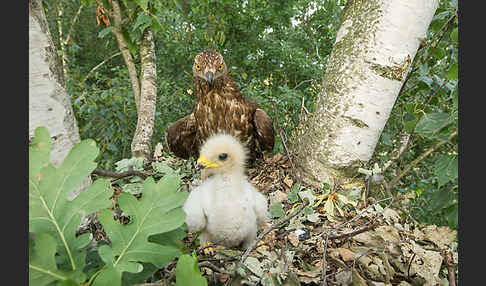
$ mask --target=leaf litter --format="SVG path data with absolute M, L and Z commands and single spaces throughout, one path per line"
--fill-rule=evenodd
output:
M 325 275 L 327 285 L 438 285 L 447 281 L 447 266 L 443 258 L 443 252 L 452 252 L 453 262 L 457 264 L 457 232 L 447 227 L 420 225 L 407 220 L 408 216 L 401 211 L 386 207 L 386 202 L 378 203 L 372 198 L 367 198 L 365 202 L 364 186 L 361 182 L 344 185 L 336 192 L 332 192 L 327 184 L 319 190 L 301 183 L 294 179 L 288 156 L 279 153 L 270 158 L 266 157 L 247 171 L 248 178 L 268 199 L 272 215 L 272 220 L 261 228 L 260 233 L 278 220 L 293 213 L 305 201 L 309 201 L 309 205 L 293 218 L 272 230 L 260 240 L 244 262 L 240 263 L 245 249 L 216 249 L 212 252 L 197 251 L 201 275 L 205 277 L 209 285 L 321 285 Z M 151 169 L 161 173 L 169 173 L 171 169 L 178 174 L 182 181 L 182 189 L 190 190 L 201 183 L 199 174 L 194 168 L 194 160 L 182 160 L 157 150 L 156 159 L 151 165 Z M 175 282 L 176 262 L 173 262 L 142 281 L 149 282 L 157 281 L 158 285 L 170 285 Z M 188 233 L 187 237 L 183 239 L 185 252 L 189 255 L 195 250 L 201 249 L 196 234 Z M 326 271 L 323 276 L 323 262 L 326 266 Z M 326 248 L 326 260 L 322 258 Z M 329 240 L 325 248 L 326 236 Z

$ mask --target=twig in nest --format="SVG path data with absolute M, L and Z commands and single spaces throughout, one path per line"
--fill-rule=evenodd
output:
M 276 101 L 274 100 L 272 100 L 273 107 L 274 109 L 274 113 L 277 125 L 277 128 L 279 132 L 280 138 L 281 136 L 283 146 L 289 159 L 293 172 L 295 176 L 301 185 L 302 182 L 298 173 L 293 163 L 293 161 L 289 151 L 286 144 L 286 140 L 284 136 L 283 135 L 282 130 L 280 127 L 277 110 L 276 105 Z
M 449 286 L 456 286 L 455 279 L 455 271 L 454 269 L 455 265 L 453 261 L 452 254 L 448 249 L 444 254 L 445 262 L 447 266 L 448 270 L 448 274 Z
M 339 225 L 333 228 L 333 230 L 329 233 L 336 233 L 340 228 L 349 223 L 359 218 L 362 214 L 375 205 L 382 202 L 393 199 L 391 198 L 393 197 L 390 197 L 383 199 L 376 202 L 371 205 L 370 205 L 356 215 L 354 217 L 347 221 L 342 223 Z M 317 237 L 321 236 L 326 232 L 323 232 L 318 235 L 317 236 Z
M 327 232 L 326 237 L 324 244 L 323 250 L 322 267 L 322 286 L 326 286 L 327 281 L 326 283 L 327 278 L 326 271 L 327 266 L 326 265 L 326 255 L 328 242 L 329 236 Z
M 327 275 L 326 274 L 326 261 L 326 254 L 328 242 L 329 239 L 334 239 L 350 237 L 358 234 L 375 228 L 378 224 L 376 222 L 370 225 L 371 226 L 364 227 L 355 231 L 338 235 L 329 235 L 329 231 L 327 234 L 326 232 L 326 238 L 324 244 L 323 250 L 322 267 L 322 286 L 326 286 Z M 353 263 L 353 267 L 354 267 L 354 263 L 362 256 L 358 256 L 360 257 L 356 257 Z
M 101 176 L 106 177 L 110 177 L 118 179 L 130 176 L 137 176 L 145 180 L 148 176 L 147 174 L 137 171 L 131 170 L 120 173 L 116 173 L 111 171 L 105 170 L 98 168 L 96 168 L 92 173 L 92 174 Z
M 416 254 L 415 252 L 412 256 L 408 265 L 407 276 L 407 278 L 410 278 L 410 271 L 412 263 L 416 255 Z
M 351 232 L 341 234 L 337 235 L 329 235 L 328 238 L 334 240 L 334 239 L 338 239 L 352 237 L 361 233 L 371 230 L 375 229 L 379 224 L 378 222 L 375 222 L 370 225 Z
M 246 250 L 242 257 L 240 261 L 242 265 L 246 259 L 249 255 L 251 251 L 252 251 L 256 248 L 258 241 L 259 241 L 267 234 L 274 229 L 278 227 L 282 224 L 288 221 L 292 218 L 296 216 L 298 214 L 308 205 L 309 205 L 309 201 L 305 200 L 303 204 L 298 207 L 293 213 L 279 220 L 278 221 L 267 228 L 262 232 L 258 236 Z

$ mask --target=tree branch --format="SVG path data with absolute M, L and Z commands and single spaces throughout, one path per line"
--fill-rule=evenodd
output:
M 144 181 L 148 176 L 149 175 L 142 172 L 131 170 L 120 173 L 118 173 L 98 168 L 96 168 L 92 173 L 93 175 L 97 175 L 105 177 L 110 177 L 118 179 L 130 176 L 137 176 L 143 179 Z
M 65 43 L 69 43 L 69 42 L 71 38 L 72 33 L 74 26 L 78 19 L 82 9 L 84 7 L 84 3 L 81 2 L 80 7 L 79 7 L 75 16 L 71 23 L 71 25 L 66 38 Z
M 379 224 L 376 222 L 375 222 L 371 224 L 371 225 L 363 227 L 357 230 L 351 232 L 339 234 L 340 235 L 330 235 L 328 238 L 332 240 L 337 239 L 352 237 L 361 233 L 371 230 L 375 229 Z
M 386 186 L 387 190 L 390 191 L 403 176 L 407 174 L 410 170 L 425 158 L 443 145 L 449 142 L 452 138 L 456 136 L 458 131 L 456 130 L 451 134 L 447 140 L 444 140 L 439 142 L 434 146 L 425 152 L 413 161 L 397 176 L 391 181 L 391 183 Z
M 292 160 L 292 158 L 287 147 L 286 143 L 286 139 L 283 135 L 282 130 L 280 127 L 277 110 L 276 105 L 276 101 L 274 100 L 272 100 L 273 107 L 274 109 L 274 113 L 276 121 L 278 131 L 282 141 L 283 146 L 286 152 L 293 171 L 295 177 L 296 177 L 300 184 L 302 183 L 302 181 L 298 173 Z
M 123 53 L 121 52 L 117 52 L 104 60 L 100 63 L 91 69 L 86 75 L 82 81 L 82 83 L 86 81 L 86 80 L 91 74 L 108 61 L 113 58 Z
M 116 38 L 121 52 L 125 61 L 126 65 L 128 69 L 133 91 L 134 91 L 135 101 L 138 115 L 140 103 L 140 96 L 141 90 L 138 76 L 134 61 L 129 49 L 127 42 L 123 34 L 122 25 L 122 18 L 120 6 L 117 0 L 111 0 L 113 10 L 105 9 L 109 16 L 112 16 L 114 20 L 114 25 L 112 31 Z M 104 8 L 104 7 L 101 1 L 97 0 L 98 5 Z

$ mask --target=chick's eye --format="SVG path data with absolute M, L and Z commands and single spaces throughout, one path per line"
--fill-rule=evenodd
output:
M 200 70 L 200 66 L 196 64 L 195 67 L 195 68 L 198 72 Z
M 220 66 L 219 64 L 218 71 L 222 71 L 223 67 L 222 63 Z
M 219 155 L 219 159 L 221 160 L 225 160 L 227 157 L 228 156 L 227 153 L 223 153 Z

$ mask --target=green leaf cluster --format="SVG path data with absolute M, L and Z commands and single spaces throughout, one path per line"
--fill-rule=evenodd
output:
M 76 230 L 83 216 L 110 206 L 110 182 L 105 180 L 98 180 L 88 187 L 72 200 L 68 200 L 68 196 L 89 176 L 96 166 L 95 160 L 98 150 L 93 140 L 85 140 L 73 147 L 59 167 L 55 168 L 50 161 L 50 155 L 52 148 L 49 134 L 46 128 L 40 127 L 35 130 L 35 136 L 29 149 L 29 232 L 34 234 L 32 254 L 29 264 L 29 280 L 31 285 L 45 285 L 55 280 L 70 281 L 80 284 L 86 279 L 85 275 L 82 271 L 85 264 L 85 253 L 82 249 L 91 241 L 87 233 L 76 237 Z M 55 254 L 59 255 L 56 259 Z
M 433 148 L 440 142 L 448 141 L 413 168 L 411 172 L 401 179 L 400 183 L 396 186 L 400 192 L 413 194 L 409 207 L 411 215 L 421 222 L 439 225 L 448 225 L 453 228 L 457 228 L 458 174 L 458 141 L 457 136 L 448 140 L 452 133 L 458 131 L 458 36 L 457 0 L 451 1 L 441 1 L 427 33 L 427 37 L 423 41 L 412 63 L 413 68 L 409 72 L 409 76 L 387 122 L 375 152 L 375 157 L 370 164 L 378 163 L 381 167 L 394 157 L 401 144 L 401 139 L 405 134 L 410 134 L 409 144 L 399 161 L 399 167 L 395 166 L 388 171 L 387 180 L 392 180 L 400 171 L 417 158 Z
M 288 135 L 299 120 L 294 111 L 301 107 L 303 97 L 306 110 L 312 111 L 314 99 L 319 92 L 321 81 L 342 15 L 343 1 L 335 0 L 264 1 L 258 0 L 249 2 L 204 0 L 200 1 L 121 1 L 123 28 L 136 64 L 139 69 L 140 58 L 138 50 L 142 31 L 149 26 L 154 32 L 156 51 L 157 83 L 157 102 L 153 145 L 163 141 L 165 131 L 170 124 L 189 113 L 194 103 L 193 84 L 191 68 L 194 55 L 205 49 L 216 49 L 222 53 L 233 78 L 244 94 L 260 104 L 272 118 L 278 116 L 282 127 Z M 102 151 L 97 159 L 104 169 L 113 169 L 115 162 L 130 156 L 130 146 L 136 126 L 137 116 L 129 75 L 122 56 L 117 56 L 104 63 L 83 82 L 84 78 L 91 69 L 119 51 L 117 40 L 104 25 L 97 25 L 93 18 L 97 8 L 97 1 L 88 1 L 80 12 L 77 22 L 73 25 L 71 41 L 67 48 L 68 72 L 66 79 L 67 89 L 72 99 L 74 111 L 82 138 L 94 138 Z M 51 0 L 46 13 L 54 42 L 59 44 L 57 6 L 60 0 Z M 63 31 L 68 31 L 81 3 L 77 0 L 64 3 L 64 17 L 61 22 Z M 281 139 L 277 137 L 275 152 L 282 152 Z M 273 114 L 272 99 L 277 100 L 278 114 Z M 110 6 L 109 1 L 103 1 L 104 5 Z
M 184 286 L 188 285 L 201 286 L 206 286 L 208 285 L 206 280 L 200 273 L 197 263 L 197 257 L 195 253 L 193 253 L 192 256 L 187 254 L 180 256 L 176 268 L 176 286 Z
M 170 245 L 162 245 L 148 241 L 148 237 L 152 235 L 171 231 L 181 226 L 185 220 L 185 214 L 181 207 L 187 198 L 187 192 L 176 192 L 180 181 L 178 177 L 173 173 L 156 182 L 150 176 L 144 183 L 142 197 L 138 200 L 130 194 L 122 193 L 118 196 L 118 203 L 121 209 L 130 216 L 130 224 L 122 225 L 113 219 L 112 213 L 108 210 L 102 210 L 98 216 L 111 242 L 111 247 L 104 245 L 99 248 L 99 252 L 102 259 L 106 264 L 94 281 L 94 285 L 104 285 L 109 281 L 117 285 L 121 283 L 123 272 L 137 273 L 143 270 L 143 266 L 138 262 L 149 262 L 160 268 L 165 267 L 178 256 L 182 254 L 177 247 Z
M 45 127 L 40 127 L 35 130 L 35 135 L 29 148 L 29 285 L 80 285 L 87 282 L 91 285 L 125 285 L 130 281 L 142 282 L 156 270 L 165 267 L 183 253 L 181 239 L 185 237 L 185 214 L 181 207 L 187 198 L 187 192 L 178 192 L 181 181 L 179 175 L 174 172 L 168 172 L 157 183 L 151 176 L 143 182 L 142 195 L 140 200 L 125 192 L 120 193 L 117 198 L 118 205 L 130 218 L 130 222 L 125 225 L 114 219 L 112 210 L 108 209 L 113 204 L 110 198 L 113 194 L 110 181 L 103 179 L 96 180 L 71 200 L 67 198 L 91 173 L 98 166 L 94 161 L 99 151 L 94 141 L 90 139 L 84 140 L 73 147 L 59 167 L 54 167 L 50 161 L 50 154 L 52 150 L 50 135 Z M 76 232 L 83 216 L 98 212 L 98 217 L 109 240 L 109 244 L 99 243 L 94 246 L 88 246 L 93 237 L 87 233 L 76 236 Z

